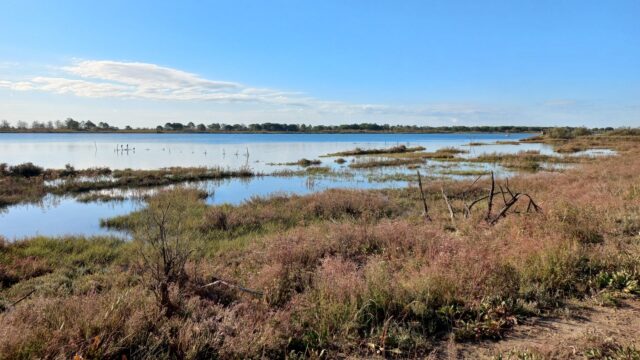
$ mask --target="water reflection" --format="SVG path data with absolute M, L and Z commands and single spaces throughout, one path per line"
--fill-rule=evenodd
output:
M 95 191 L 85 195 L 101 194 L 119 198 L 118 201 L 99 202 L 101 201 L 83 202 L 71 196 L 62 196 L 48 195 L 39 204 L 22 204 L 9 207 L 0 216 L 0 234 L 11 240 L 38 235 L 56 236 L 71 235 L 121 235 L 100 227 L 99 220 L 105 218 L 128 214 L 144 205 L 144 198 L 156 192 L 161 188 L 146 188 L 144 189 L 119 189 Z M 188 183 L 181 185 L 206 191 L 209 195 L 205 201 L 210 204 L 238 204 L 255 196 L 267 196 L 275 193 L 292 194 L 306 194 L 331 188 L 385 188 L 406 186 L 406 182 L 400 181 L 380 183 L 370 182 L 363 178 L 347 178 L 312 176 L 276 177 L 268 176 L 264 177 L 202 181 Z M 179 185 L 162 186 L 162 189 L 172 188 Z
M 472 142 L 494 143 L 501 140 L 516 140 L 530 136 L 530 134 L 512 134 L 507 137 L 503 134 L 0 134 L 0 162 L 15 164 L 30 162 L 49 168 L 63 168 L 66 163 L 78 168 L 107 167 L 114 169 L 153 169 L 176 166 L 215 166 L 237 168 L 246 165 L 257 171 L 268 172 L 286 167 L 273 167 L 266 164 L 294 162 L 302 158 L 315 159 L 324 154 L 348 150 L 358 147 L 362 148 L 385 147 L 403 144 L 410 146 L 424 146 L 429 152 L 445 147 L 460 147 Z M 493 145 L 468 147 L 473 155 L 485 152 L 516 152 L 520 150 L 538 150 L 544 153 L 552 150 L 543 144 L 527 144 L 518 145 Z M 323 165 L 336 166 L 332 159 L 323 159 Z
M 95 167 L 150 169 L 177 166 L 196 166 L 219 167 L 236 169 L 246 165 L 257 172 L 269 173 L 280 170 L 299 170 L 299 167 L 267 164 L 295 162 L 303 158 L 316 159 L 325 154 L 349 150 L 358 147 L 365 149 L 400 145 L 425 147 L 427 152 L 446 147 L 462 147 L 473 142 L 494 143 L 490 145 L 464 147 L 470 151 L 462 156 L 473 156 L 492 152 L 513 153 L 525 150 L 533 150 L 552 154 L 551 148 L 543 144 L 495 145 L 496 141 L 522 139 L 531 134 L 512 134 L 507 137 L 503 134 L 0 134 L 0 162 L 12 164 L 31 162 L 49 168 L 63 168 L 67 163 L 79 169 Z M 266 196 L 276 193 L 305 194 L 330 188 L 383 188 L 407 186 L 418 168 L 427 176 L 447 175 L 456 178 L 464 178 L 463 172 L 495 171 L 502 176 L 510 176 L 511 172 L 493 164 L 459 163 L 455 165 L 429 160 L 413 169 L 405 167 L 390 167 L 382 169 L 368 169 L 346 176 L 345 171 L 349 163 L 353 162 L 352 156 L 345 165 L 336 163 L 334 158 L 322 158 L 322 166 L 331 168 L 331 173 L 306 176 L 269 176 L 252 178 L 202 181 L 184 184 L 202 190 L 209 194 L 207 202 L 211 204 L 237 204 L 254 196 Z M 144 198 L 156 192 L 159 188 L 102 190 L 82 195 L 91 200 L 92 194 L 118 198 L 119 201 L 80 201 L 73 197 L 48 195 L 38 204 L 22 204 L 9 207 L 0 213 L 0 234 L 10 239 L 21 238 L 40 234 L 54 236 L 72 234 L 96 235 L 113 233 L 99 227 L 99 219 L 126 214 L 144 205 Z M 451 171 L 453 165 L 458 172 Z

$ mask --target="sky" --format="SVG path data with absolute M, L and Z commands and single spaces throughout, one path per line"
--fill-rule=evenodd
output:
M 148 127 L 168 122 L 221 123 L 252 123 L 269 122 L 319 124 L 335 124 L 367 122 L 429 126 L 469 125 L 604 126 L 640 126 L 640 1 L 544 1 L 410 1 L 343 0 L 123 1 L 65 1 L 0 0 L 0 119 L 31 122 L 71 118 L 121 126 Z

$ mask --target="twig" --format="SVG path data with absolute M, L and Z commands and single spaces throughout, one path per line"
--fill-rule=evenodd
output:
M 500 190 L 501 190 L 500 192 L 502 196 L 504 205 L 506 205 L 507 201 L 505 195 L 505 193 L 501 185 L 499 185 Z
M 475 179 L 469 187 L 462 192 L 462 195 L 464 207 L 464 214 L 467 219 L 470 215 L 470 209 L 467 204 L 466 201 L 466 196 L 467 194 L 480 179 L 485 174 L 481 174 Z
M 422 185 L 421 176 L 419 170 L 417 170 L 418 182 L 422 203 L 423 201 L 424 216 L 427 221 L 432 221 L 431 217 L 429 215 L 428 211 L 428 207 Z
M 529 212 L 532 206 L 535 212 L 539 212 L 543 210 L 542 209 L 539 205 L 538 206 L 535 202 L 531 197 L 531 196 L 525 193 L 522 193 L 521 196 L 526 196 L 529 200 L 528 206 L 526 211 Z
M 467 187 L 462 193 L 463 196 L 465 196 L 467 192 L 471 190 L 473 187 L 485 174 L 480 174 L 472 183 L 472 184 Z
M 469 210 L 469 212 L 472 208 L 474 206 L 478 203 L 489 198 L 489 195 L 485 195 L 471 202 L 467 207 Z M 494 192 L 494 195 L 502 194 L 502 192 Z
M 35 288 L 33 289 L 25 295 L 11 304 L 10 307 L 13 307 L 19 303 L 27 298 L 37 290 Z
M 521 194 L 520 193 L 516 193 L 507 203 L 496 216 L 495 218 L 490 221 L 490 224 L 493 225 L 502 217 L 506 216 L 506 212 L 518 201 L 519 197 Z
M 453 222 L 455 222 L 455 216 L 452 208 L 447 196 L 446 195 L 443 187 L 441 187 L 441 192 L 444 199 L 448 208 L 452 223 Z
M 217 285 L 219 284 L 224 285 L 228 287 L 234 288 L 241 291 L 249 293 L 253 295 L 261 297 L 264 296 L 264 293 L 259 291 L 249 289 L 239 285 L 235 284 L 222 280 L 217 280 L 215 281 L 205 285 L 201 286 L 201 288 L 204 288 Z
M 514 195 L 511 191 L 509 187 L 509 180 L 510 179 L 506 178 L 506 182 L 505 187 L 512 197 L 513 199 Z

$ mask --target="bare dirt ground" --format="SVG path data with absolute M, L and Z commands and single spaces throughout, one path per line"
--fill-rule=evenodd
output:
M 553 318 L 535 318 L 517 326 L 506 334 L 503 340 L 461 344 L 450 341 L 444 344 L 431 355 L 429 359 L 640 359 L 640 299 L 624 299 L 615 307 L 607 307 L 599 305 L 594 301 L 573 303 L 567 309 L 566 313 Z

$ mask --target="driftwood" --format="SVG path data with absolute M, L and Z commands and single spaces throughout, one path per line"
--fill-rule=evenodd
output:
M 421 175 L 418 169 L 417 173 L 419 190 L 420 190 L 421 198 L 423 204 L 424 216 L 427 221 L 432 221 L 431 217 L 429 216 L 428 207 L 426 199 L 422 185 L 421 176 Z
M 264 293 L 262 292 L 246 288 L 242 286 L 235 284 L 219 279 L 208 284 L 201 286 L 201 288 L 205 288 L 211 286 L 222 285 L 239 290 L 240 291 L 244 292 L 260 297 L 264 296 Z

